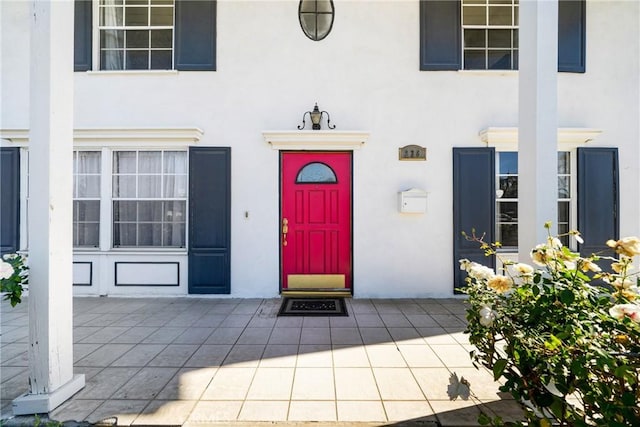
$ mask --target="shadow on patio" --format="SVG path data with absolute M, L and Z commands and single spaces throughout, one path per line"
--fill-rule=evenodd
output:
M 519 413 L 518 404 L 497 393 L 498 386 L 487 371 L 473 369 L 468 354 L 470 348 L 464 334 L 464 304 L 459 299 L 348 300 L 349 317 L 277 317 L 280 299 L 136 298 L 74 298 L 74 372 L 86 374 L 86 387 L 49 415 L 52 419 L 97 422 L 117 419 L 118 425 L 201 425 L 205 423 L 264 423 L 284 422 L 365 423 L 371 425 L 428 425 L 438 421 L 442 426 L 475 425 L 479 411 L 513 420 Z M 27 348 L 27 303 L 12 309 L 2 303 L 2 419 L 11 415 L 11 400 L 26 391 L 28 375 Z M 470 381 L 475 398 L 451 401 L 446 391 L 453 372 Z

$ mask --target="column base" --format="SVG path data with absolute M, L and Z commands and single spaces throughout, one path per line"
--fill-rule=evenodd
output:
M 71 380 L 62 385 L 52 392 L 43 394 L 30 394 L 26 393 L 13 400 L 12 407 L 14 416 L 23 415 L 27 415 L 43 413 L 48 413 L 52 411 L 63 403 L 85 386 L 85 374 L 79 374 L 74 376 Z

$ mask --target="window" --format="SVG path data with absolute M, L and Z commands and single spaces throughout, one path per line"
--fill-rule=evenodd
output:
M 216 67 L 216 26 L 217 4 L 216 0 L 181 1 L 167 0 L 75 0 L 74 25 L 74 71 L 103 70 L 155 70 L 214 71 Z M 95 28 L 93 18 L 94 14 L 98 14 Z
M 112 196 L 113 210 L 113 248 L 132 247 L 185 247 L 187 184 L 187 151 L 114 151 L 113 156 Z
M 484 69 L 501 69 L 514 70 L 518 68 L 518 0 L 420 0 L 420 69 L 428 71 L 439 70 Z M 585 73 L 585 39 L 586 5 L 585 0 L 558 0 L 558 71 Z
M 332 28 L 334 16 L 334 6 L 332 0 L 300 0 L 298 11 L 300 24 L 306 36 L 313 41 L 319 41 L 325 38 L 330 32 Z
M 501 69 L 512 70 L 518 68 L 518 0 L 463 0 L 462 9 L 463 53 L 463 69 Z
M 337 179 L 335 173 L 330 167 L 323 163 L 315 162 L 308 164 L 301 169 L 298 174 L 296 179 L 296 183 L 336 183 Z
M 173 61 L 174 0 L 100 0 L 99 9 L 100 70 L 155 69 L 173 69 Z
M 97 151 L 73 151 L 73 246 L 80 248 L 99 248 L 101 169 L 101 153 Z
M 516 248 L 518 244 L 518 152 L 497 152 L 496 207 L 496 238 L 505 248 Z M 558 152 L 558 215 L 557 222 L 558 234 L 566 233 L 570 230 L 571 216 L 571 171 L 570 152 Z M 567 235 L 562 238 L 565 246 L 569 246 L 569 240 Z

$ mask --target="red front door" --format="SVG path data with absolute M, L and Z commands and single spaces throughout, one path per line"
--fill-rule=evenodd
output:
M 281 230 L 282 290 L 350 289 L 352 282 L 351 219 L 351 191 L 352 157 L 350 152 L 281 152 L 281 213 L 280 224 Z

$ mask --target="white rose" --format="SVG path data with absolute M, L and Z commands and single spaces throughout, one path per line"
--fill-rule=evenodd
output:
M 479 321 L 482 326 L 489 327 L 492 325 L 497 317 L 497 312 L 489 307 L 485 306 L 480 310 L 479 314 L 480 316 Z
M 621 321 L 624 317 L 628 317 L 636 323 L 640 323 L 640 305 L 632 304 L 619 304 L 610 308 L 609 312 L 611 316 Z
M 11 264 L 5 262 L 0 260 L 0 279 L 8 279 L 13 276 L 14 272 L 14 270 Z

